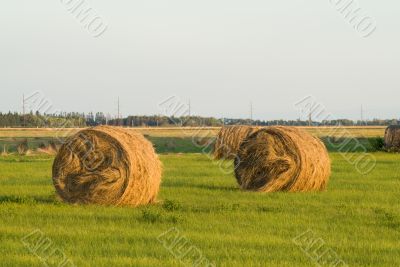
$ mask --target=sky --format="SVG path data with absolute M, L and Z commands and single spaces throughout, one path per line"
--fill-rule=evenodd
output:
M 360 119 L 362 105 L 365 118 L 400 118 L 400 78 L 400 2 L 392 0 L 383 1 L 365 0 L 353 2 L 360 7 L 360 17 L 377 29 L 365 37 L 364 24 L 356 29 L 335 4 L 339 0 L 293 0 L 269 1 L 205 0 L 201 1 L 183 0 L 122 0 L 118 1 L 96 0 L 23 1 L 14 0 L 3 2 L 0 11 L 0 112 L 22 111 L 22 94 L 30 95 L 39 90 L 51 104 L 54 110 L 88 112 L 100 111 L 116 115 L 118 96 L 122 115 L 148 115 L 165 113 L 159 104 L 172 97 L 191 104 L 191 113 L 195 115 L 237 118 L 249 118 L 251 102 L 253 106 L 253 118 L 265 120 L 306 118 L 295 104 L 310 96 L 323 106 L 335 118 Z M 89 17 L 82 23 L 77 17 L 80 7 L 91 8 Z M 74 12 L 73 4 L 84 1 Z M 93 21 L 89 28 L 87 21 Z

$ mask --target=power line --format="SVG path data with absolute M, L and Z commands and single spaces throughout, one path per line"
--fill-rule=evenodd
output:
M 25 115 L 25 98 L 23 93 L 22 106 L 23 104 L 23 115 Z
M 361 124 L 363 124 L 364 119 L 364 115 L 363 112 L 364 114 L 363 109 L 363 105 L 361 105 Z
M 252 124 L 253 120 L 253 104 L 251 100 L 250 105 L 250 124 Z
M 23 93 L 22 106 L 23 104 L 23 126 L 26 127 L 26 112 L 25 97 Z
M 120 99 L 118 95 L 117 108 L 117 126 L 119 126 L 120 122 Z

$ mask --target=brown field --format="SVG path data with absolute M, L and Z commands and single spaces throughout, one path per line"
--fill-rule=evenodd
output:
M 364 127 L 357 126 L 353 127 L 298 127 L 304 129 L 314 135 L 321 137 L 325 136 L 346 137 L 383 137 L 386 127 L 378 126 L 366 126 Z M 145 135 L 156 137 L 190 137 L 194 136 L 205 137 L 211 137 L 216 135 L 220 129 L 220 127 L 178 127 L 164 128 L 160 127 L 156 128 L 149 127 L 145 128 L 129 128 L 138 131 Z M 76 128 L 57 129 L 55 128 L 0 128 L 0 138 L 25 137 L 65 137 L 73 134 L 82 129 Z

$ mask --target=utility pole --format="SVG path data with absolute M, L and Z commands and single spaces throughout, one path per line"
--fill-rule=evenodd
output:
M 26 112 L 25 107 L 26 109 L 25 101 L 25 97 L 23 93 L 22 105 L 23 103 L 23 115 L 22 113 L 23 117 L 23 127 L 26 127 L 26 115 L 25 117 Z
M 191 103 L 190 98 L 188 102 L 188 106 L 189 118 L 191 115 Z
M 250 105 L 250 123 L 252 126 L 253 122 L 253 105 L 251 100 Z
M 362 125 L 364 120 L 363 107 L 363 105 L 361 105 L 361 120 L 360 124 Z
M 312 110 L 310 106 L 309 119 L 309 126 L 312 126 Z
M 120 122 L 120 99 L 118 95 L 117 109 L 117 113 L 118 111 L 117 116 L 117 126 L 119 126 Z

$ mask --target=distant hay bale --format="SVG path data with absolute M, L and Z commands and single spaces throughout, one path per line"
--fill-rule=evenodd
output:
M 59 143 L 58 145 L 54 140 L 50 140 L 47 146 L 44 142 L 40 143 L 37 149 L 38 152 L 50 155 L 56 155 L 61 147 Z
M 56 140 L 52 140 L 50 141 L 49 142 L 49 146 L 48 144 L 49 149 L 55 152 L 58 152 L 60 148 L 60 144 L 55 141 Z
M 385 145 L 386 150 L 396 152 L 400 152 L 400 126 L 396 125 L 392 125 L 386 128 L 385 135 L 384 139 Z
M 249 136 L 241 145 L 235 163 L 235 176 L 241 188 L 247 190 L 265 192 L 285 191 L 292 192 L 320 191 L 326 188 L 331 172 L 331 165 L 328 153 L 324 145 L 320 140 L 306 132 L 297 128 L 291 127 L 280 127 L 278 126 L 261 129 Z
M 53 182 L 59 196 L 68 203 L 85 204 L 121 205 L 137 206 L 154 202 L 158 194 L 161 181 L 162 166 L 151 143 L 140 134 L 134 131 L 129 131 L 116 127 L 100 126 L 81 131 L 68 139 L 61 147 L 53 164 Z
M 244 139 L 259 129 L 259 127 L 243 126 L 228 126 L 226 127 L 222 127 L 217 136 L 216 141 L 214 145 L 214 159 L 235 159 L 241 143 Z
M 7 156 L 9 154 L 8 151 L 8 146 L 5 144 L 3 144 L 3 149 L 1 153 L 2 156 Z
M 40 153 L 50 155 L 55 155 L 58 153 L 50 148 L 51 147 L 40 148 L 41 147 L 37 148 L 37 152 Z
M 17 153 L 20 155 L 24 155 L 28 154 L 29 150 L 28 140 L 26 139 L 24 139 L 18 143 L 17 146 Z

